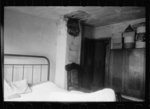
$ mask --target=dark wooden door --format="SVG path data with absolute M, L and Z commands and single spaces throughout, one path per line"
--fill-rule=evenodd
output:
M 93 69 L 93 75 L 92 88 L 95 89 L 100 89 L 104 88 L 105 76 L 105 64 L 106 48 L 106 44 L 105 40 L 95 40 L 94 45 L 94 49 L 93 47 L 94 51 L 94 57 L 93 66 L 94 64 Z
M 82 83 L 83 87 L 90 88 L 95 90 L 99 89 L 104 88 L 105 78 L 105 64 L 106 50 L 106 46 L 109 42 L 109 40 L 107 39 L 98 40 L 85 38 L 84 37 L 82 45 L 81 58 L 81 66 L 83 67 L 84 71 L 84 73 L 82 75 Z
M 81 80 L 82 80 L 82 85 L 81 85 L 82 87 L 90 89 L 91 83 L 92 83 L 92 79 L 93 75 L 92 77 L 93 70 L 94 64 L 93 66 L 94 56 L 94 40 L 89 39 L 85 38 L 84 37 L 82 43 L 81 58 L 81 65 L 83 69 Z
M 109 73 L 108 77 L 109 75 L 109 80 L 107 80 L 111 82 L 109 82 L 109 86 L 115 90 L 117 92 L 121 92 L 123 88 L 122 86 L 123 82 L 123 71 L 124 73 L 123 68 L 123 50 L 111 50 L 110 57 L 110 64 L 109 69 Z

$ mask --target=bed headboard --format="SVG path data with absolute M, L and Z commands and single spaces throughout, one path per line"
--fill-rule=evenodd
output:
M 49 79 L 50 63 L 48 59 L 49 58 L 47 58 L 43 56 L 24 55 L 12 54 L 4 54 L 4 78 L 8 81 L 14 81 L 26 79 L 27 80 L 29 84 L 33 85 L 34 84 L 40 83 L 46 81 L 50 80 Z

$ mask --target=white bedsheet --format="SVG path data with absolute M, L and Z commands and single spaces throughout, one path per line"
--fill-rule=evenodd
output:
M 64 89 L 60 88 L 53 83 L 51 82 L 47 82 L 31 87 L 32 91 L 32 93 L 25 94 L 21 94 L 21 96 L 20 98 L 6 99 L 4 100 L 7 101 L 40 101 L 61 102 L 86 102 L 90 101 L 99 102 L 111 102 L 116 101 L 116 99 L 114 91 L 112 89 L 106 88 L 105 89 L 90 93 L 86 93 L 78 91 L 68 91 Z

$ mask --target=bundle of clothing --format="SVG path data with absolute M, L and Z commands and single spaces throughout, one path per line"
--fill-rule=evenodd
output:
M 68 72 L 72 70 L 76 70 L 80 72 L 84 70 L 82 68 L 79 64 L 73 63 L 69 64 L 68 63 L 65 67 L 66 71 Z

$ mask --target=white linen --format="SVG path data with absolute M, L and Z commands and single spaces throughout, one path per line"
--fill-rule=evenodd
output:
M 20 95 L 15 93 L 8 83 L 6 82 L 8 81 L 4 80 L 4 99 L 8 99 L 21 97 L 20 96 Z
M 9 99 L 13 98 L 17 98 L 20 97 L 20 94 L 23 94 L 31 92 L 31 89 L 30 89 L 26 80 L 22 80 L 14 82 L 7 82 L 4 78 L 4 98 Z
M 52 100 L 48 98 L 48 95 L 50 95 L 50 93 L 57 92 L 57 91 L 64 92 L 68 92 L 64 89 L 60 88 L 53 83 L 51 82 L 45 82 L 37 85 L 35 85 L 31 87 L 32 93 L 25 94 L 21 94 L 21 97 L 20 98 L 8 99 L 4 99 L 7 101 L 47 101 L 51 100 L 52 102 Z
M 90 93 L 84 93 L 79 91 L 75 91 L 67 93 L 63 92 L 55 92 L 50 94 L 52 95 L 48 96 L 54 100 L 52 101 L 58 101 L 73 102 L 79 102 L 77 101 L 84 102 L 93 102 L 91 101 L 96 102 L 102 101 L 105 102 L 109 102 L 116 101 L 115 94 L 113 90 L 111 89 L 105 88 L 107 89 L 105 89 L 98 91 Z
M 60 88 L 53 83 L 51 82 L 44 82 L 46 83 L 42 83 L 38 85 L 36 85 L 32 87 L 31 86 L 32 92 L 33 93 L 23 94 L 22 94 L 20 98 L 9 99 L 5 99 L 5 101 L 49 101 L 54 102 L 52 101 L 59 102 L 80 102 L 85 101 L 83 102 L 90 101 L 114 101 L 116 100 L 114 91 L 111 89 L 104 89 L 96 92 L 90 93 L 86 93 L 78 91 L 68 91 L 64 89 Z

